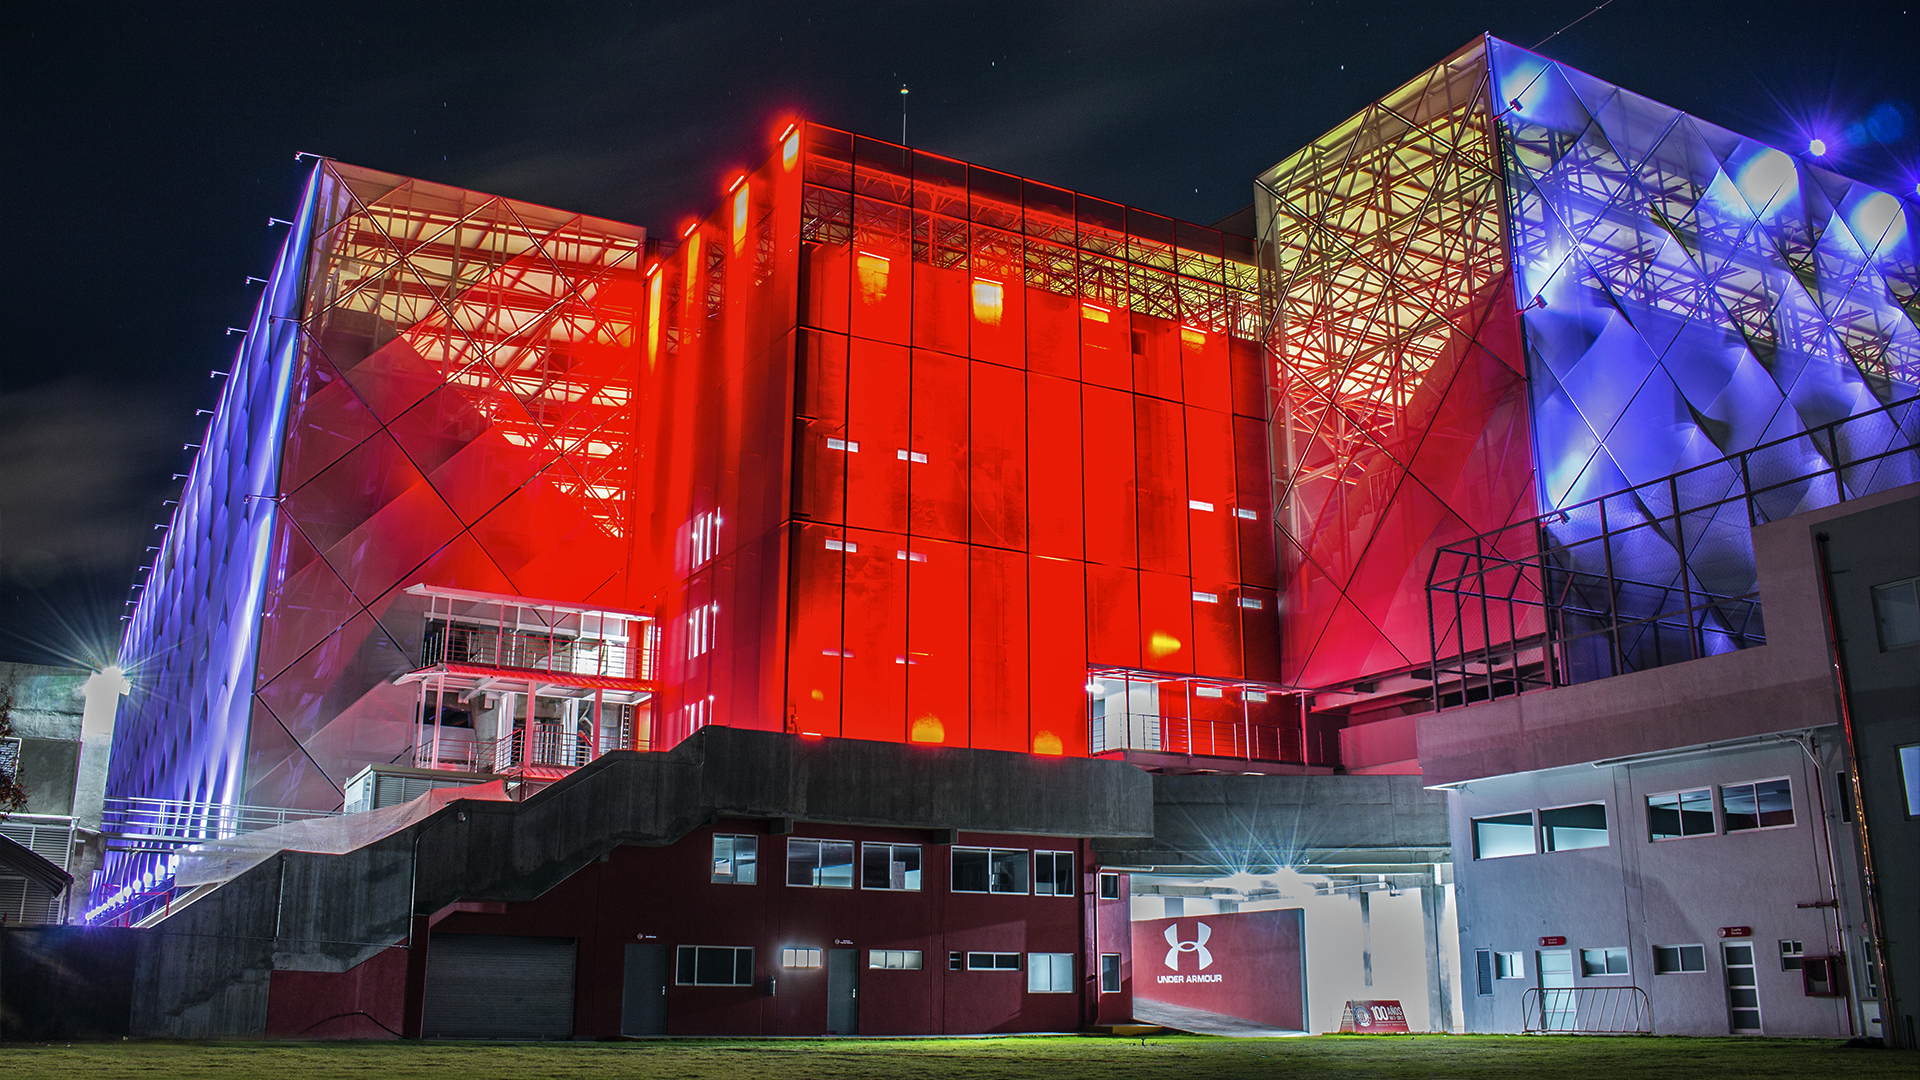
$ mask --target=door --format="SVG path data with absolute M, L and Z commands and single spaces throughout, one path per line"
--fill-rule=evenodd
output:
M 1729 1009 L 1730 1031 L 1734 1033 L 1761 1033 L 1761 1015 L 1757 993 L 1757 969 L 1753 944 L 1749 943 L 1723 943 L 1722 948 Z
M 828 1032 L 839 1035 L 854 1035 L 858 1032 L 857 981 L 857 962 L 858 950 L 836 948 L 828 951 Z
M 430 936 L 424 996 L 423 1034 L 425 1038 L 527 1039 L 538 1040 L 566 1039 L 572 1037 L 575 982 L 575 939 L 559 938 L 435 933 Z
M 669 946 L 662 944 L 626 944 L 625 949 L 621 1034 L 630 1036 L 663 1035 L 667 1033 L 666 1016 L 669 968 Z
M 1575 1027 L 1574 982 L 1571 950 L 1543 950 L 1537 952 L 1537 966 L 1541 997 L 1543 1028 L 1549 1031 L 1569 1031 Z

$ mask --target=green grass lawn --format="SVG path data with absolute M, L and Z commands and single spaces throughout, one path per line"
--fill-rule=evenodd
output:
M 1455 1036 L 1253 1039 L 1159 1036 L 1147 1038 L 1047 1037 L 872 1040 L 687 1040 L 561 1044 L 117 1042 L 43 1046 L 16 1044 L 0 1048 L 0 1073 L 11 1079 L 93 1080 L 260 1076 L 294 1080 L 360 1075 L 381 1080 L 433 1076 L 438 1080 L 502 1080 L 580 1076 L 786 1080 L 792 1078 L 1044 1077 L 1048 1080 L 1129 1080 L 1230 1080 L 1241 1077 L 1510 1078 L 1603 1077 L 1612 1080 L 1738 1077 L 1742 1080 L 1912 1076 L 1920 1058 L 1906 1052 L 1846 1049 L 1828 1040 Z

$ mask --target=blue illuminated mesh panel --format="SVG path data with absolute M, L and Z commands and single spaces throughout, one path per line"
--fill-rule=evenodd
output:
M 1624 628 L 1570 651 L 1568 676 L 1576 680 L 1750 646 L 1763 640 L 1749 532 L 1751 525 L 1920 479 L 1913 449 L 1920 431 L 1920 330 L 1916 330 L 1915 208 L 1900 199 L 1497 40 L 1490 44 L 1508 176 L 1514 268 L 1526 339 L 1538 492 L 1553 553 L 1563 632 L 1572 636 L 1604 624 Z

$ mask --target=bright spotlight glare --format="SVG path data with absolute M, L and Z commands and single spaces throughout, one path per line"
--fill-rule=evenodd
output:
M 1811 154 L 1815 156 L 1824 156 L 1827 151 L 1827 146 L 1823 139 L 1816 138 L 1811 140 L 1808 145 L 1808 149 Z

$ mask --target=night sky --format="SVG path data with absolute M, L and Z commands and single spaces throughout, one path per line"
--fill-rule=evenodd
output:
M 296 150 L 667 230 L 716 201 L 727 169 L 764 158 L 777 117 L 793 112 L 880 138 L 900 137 L 900 85 L 911 86 L 908 141 L 915 146 L 1193 221 L 1212 222 L 1248 204 L 1254 175 L 1484 31 L 1529 48 L 1591 10 L 1597 1 L 1392 3 L 777 3 L 720 0 L 701 4 L 378 4 L 22 5 L 0 23 L 6 331 L 0 353 L 0 660 L 102 663 L 117 647 L 123 604 L 184 472 L 220 386 L 207 371 L 228 368 L 257 294 L 244 278 L 265 273 L 285 234 L 268 217 L 289 217 L 306 170 Z M 1545 54 L 1737 131 L 1798 150 L 1818 125 L 1829 141 L 1877 112 L 1880 140 L 1837 147 L 1835 168 L 1911 195 L 1920 165 L 1920 2 L 1780 4 L 1616 0 L 1544 44 Z

